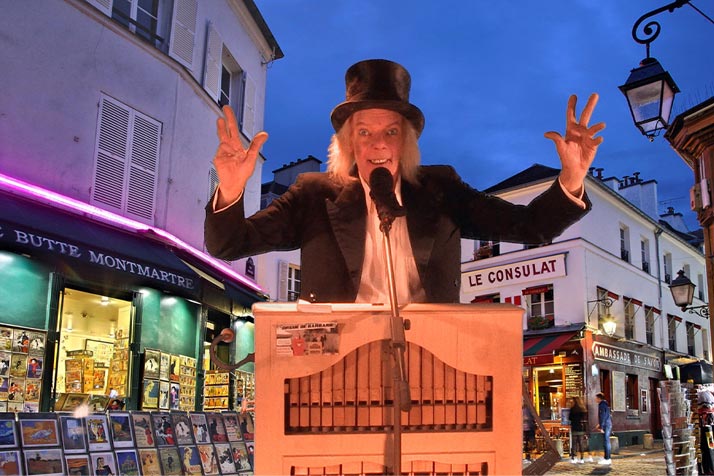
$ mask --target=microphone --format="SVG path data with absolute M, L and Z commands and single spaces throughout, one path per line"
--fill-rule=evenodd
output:
M 394 185 L 392 176 L 388 169 L 384 167 L 378 167 L 371 172 L 369 179 L 370 190 L 370 195 L 376 206 L 379 219 L 381 223 L 390 225 L 396 217 L 405 216 L 407 211 L 398 203 L 394 190 Z

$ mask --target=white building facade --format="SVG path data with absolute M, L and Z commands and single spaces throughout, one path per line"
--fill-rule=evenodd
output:
M 1 85 L 0 113 L 0 282 L 17 284 L 0 295 L 0 325 L 29 327 L 63 343 L 60 347 L 81 346 L 79 325 L 86 336 L 113 345 L 117 335 L 132 337 L 130 365 L 138 364 L 146 347 L 203 361 L 204 343 L 248 312 L 251 304 L 268 298 L 246 260 L 226 264 L 205 254 L 203 235 L 204 209 L 218 181 L 212 162 L 218 143 L 215 124 L 225 103 L 234 108 L 245 145 L 263 128 L 268 65 L 284 56 L 253 0 L 54 0 L 5 3 L 0 18 Z M 63 377 L 49 367 L 43 376 L 41 396 L 35 407 L 46 411 L 64 387 Z M 244 194 L 247 214 L 259 210 L 262 156 Z M 142 408 L 137 370 L 124 387 L 129 409 Z M 121 316 L 88 311 L 101 296 L 104 302 L 122 303 Z M 252 350 L 252 332 L 246 332 L 234 349 Z M 71 295 L 83 297 L 75 314 Z M 241 359 L 244 355 L 224 355 L 224 360 Z M 47 354 L 45 362 L 53 362 L 56 356 Z M 186 393 L 200 403 L 201 395 Z
M 662 217 L 658 216 L 656 181 L 642 181 L 637 174 L 623 179 L 603 178 L 600 169 L 596 175 L 589 175 L 585 183 L 592 210 L 548 245 L 533 247 L 510 243 L 481 243 L 464 239 L 462 245 L 462 302 L 494 301 L 511 303 L 524 308 L 524 372 L 534 404 L 542 420 L 560 421 L 561 410 L 571 405 L 571 397 L 582 396 L 589 408 L 592 428 L 597 414 L 594 394 L 604 392 L 613 409 L 614 429 L 622 444 L 642 443 L 642 433 L 659 431 L 656 388 L 658 380 L 666 378 L 672 367 L 711 359 L 709 319 L 682 310 L 675 305 L 668 287 L 681 269 L 697 287 L 695 306 L 707 302 L 704 259 L 696 236 L 675 228 L 681 221 L 681 216 L 670 210 Z M 513 203 L 526 203 L 543 191 L 557 178 L 558 170 L 536 165 L 487 190 Z

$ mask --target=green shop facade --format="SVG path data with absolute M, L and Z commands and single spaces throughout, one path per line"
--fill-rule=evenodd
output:
M 126 410 L 202 410 L 205 400 L 203 380 L 212 372 L 208 344 L 227 326 L 236 330 L 235 342 L 218 346 L 219 358 L 228 363 L 239 361 L 253 351 L 252 303 L 267 299 L 263 292 L 248 279 L 166 233 L 46 191 L 0 182 L 0 411 L 24 412 L 70 410 L 86 402 L 92 411 L 123 403 Z M 230 407 L 239 404 L 230 388 Z M 252 373 L 252 363 L 242 369 Z

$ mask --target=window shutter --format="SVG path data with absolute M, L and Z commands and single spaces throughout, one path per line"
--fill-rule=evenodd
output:
M 215 101 L 218 101 L 220 92 L 220 84 L 222 60 L 222 51 L 223 45 L 221 37 L 210 22 L 207 29 L 207 36 L 203 85 L 204 88 Z
M 134 110 L 123 104 L 105 96 L 100 99 L 99 122 L 96 141 L 95 166 L 91 202 L 105 209 L 148 223 L 153 223 L 161 132 L 161 123 Z
M 278 273 L 278 301 L 284 302 L 288 300 L 288 270 L 289 266 L 288 262 L 284 261 L 279 261 L 278 266 L 279 266 Z
M 161 133 L 161 124 L 154 120 L 135 111 L 132 132 L 132 142 L 128 185 L 127 208 L 127 215 L 147 223 L 153 223 L 157 178 L 157 173 Z
M 251 140 L 255 132 L 255 107 L 256 85 L 252 78 L 247 75 L 247 72 L 244 76 L 244 93 L 243 100 L 242 127 L 242 131 L 247 138 Z
M 129 127 L 131 112 L 126 106 L 102 96 L 100 101 L 99 120 L 95 153 L 95 174 L 93 182 L 91 201 L 109 210 L 122 214 L 125 195 L 124 187 L 127 164 L 129 136 Z
M 90 4 L 94 6 L 104 14 L 110 17 L 112 16 L 113 0 L 85 0 Z
M 197 18 L 197 0 L 175 0 L 172 16 L 169 50 L 169 55 L 183 65 L 190 69 L 193 69 L 193 57 Z

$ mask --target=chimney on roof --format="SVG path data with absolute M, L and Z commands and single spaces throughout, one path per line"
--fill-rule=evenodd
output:
M 600 167 L 601 168 L 596 168 L 595 170 L 597 173 L 597 178 L 601 180 L 603 179 L 603 177 L 602 173 L 604 170 L 604 168 Z

